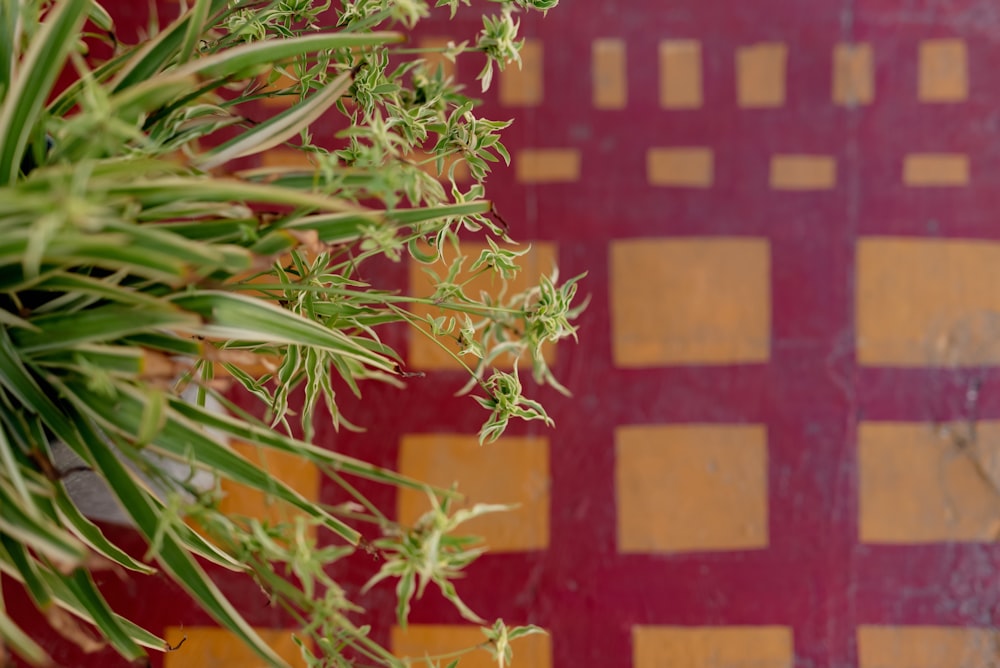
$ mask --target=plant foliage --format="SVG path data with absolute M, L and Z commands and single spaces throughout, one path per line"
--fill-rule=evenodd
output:
M 518 272 L 518 256 L 484 194 L 483 181 L 494 164 L 510 160 L 498 134 L 508 123 L 480 118 L 458 85 L 406 43 L 406 34 L 432 11 L 465 11 L 463 0 L 347 0 L 334 4 L 312 0 L 195 0 L 182 6 L 180 16 L 135 46 L 119 42 L 111 16 L 93 0 L 0 0 L 0 98 L 0 572 L 20 582 L 53 626 L 88 650 L 109 645 L 129 661 L 167 645 L 109 607 L 91 578 L 94 567 L 166 573 L 215 619 L 273 665 L 284 665 L 207 576 L 205 562 L 251 575 L 299 625 L 302 650 L 310 666 L 410 665 L 376 644 L 351 618 L 358 610 L 326 568 L 358 549 L 378 550 L 385 559 L 372 581 L 396 579 L 399 623 L 405 624 L 411 600 L 433 582 L 468 620 L 483 621 L 459 599 L 453 580 L 482 550 L 452 533 L 462 522 L 497 506 L 454 507 L 455 495 L 311 443 L 317 407 L 337 426 L 355 427 L 338 409 L 337 388 L 359 393 L 365 380 L 399 383 L 406 374 L 400 357 L 379 335 L 387 326 L 408 326 L 464 361 L 477 402 L 488 410 L 480 441 L 495 441 L 512 417 L 551 422 L 540 404 L 523 396 L 518 374 L 493 368 L 506 355 L 529 363 L 536 380 L 559 387 L 546 365 L 541 346 L 575 335 L 577 277 L 561 283 L 557 274 L 518 294 L 468 295 L 471 279 L 489 273 L 502 285 Z M 143 560 L 125 554 L 71 499 L 52 451 L 60 442 L 101 478 L 149 545 Z M 483 1 L 483 30 L 442 53 L 483 59 L 482 86 L 488 88 L 494 70 L 517 63 L 519 13 L 552 8 L 556 0 Z M 312 502 L 228 445 L 230 439 L 308 459 L 357 501 L 333 508 Z M 220 512 L 218 488 L 195 485 L 196 472 L 261 491 L 297 510 L 294 521 L 279 525 Z M 358 479 L 428 491 L 434 509 L 412 528 L 391 523 L 350 481 Z M 374 258 L 403 259 L 428 265 L 436 288 L 429 298 L 399 293 L 364 282 L 358 269 Z M 36 666 L 49 662 L 44 650 L 4 612 L 0 597 L 0 657 L 9 649 Z M 267 417 L 210 410 L 207 400 L 226 402 L 222 383 L 234 382 L 263 402 Z M 313 168 L 251 167 L 254 157 L 277 147 L 295 147 L 307 155 Z M 484 626 L 485 643 L 502 667 L 510 660 L 510 641 L 537 629 Z M 489 241 L 477 258 L 463 256 L 458 233 L 483 232 Z M 301 438 L 294 438 L 289 394 L 302 387 Z M 313 141 L 314 122 L 338 116 L 339 134 Z M 383 536 L 372 545 L 362 542 L 359 522 L 375 522 Z M 261 119 L 259 99 L 286 99 L 283 109 Z M 163 462 L 180 463 L 191 475 L 170 475 Z M 473 177 L 463 186 L 455 176 L 460 165 Z M 108 51 L 107 58 L 88 57 L 88 49 Z

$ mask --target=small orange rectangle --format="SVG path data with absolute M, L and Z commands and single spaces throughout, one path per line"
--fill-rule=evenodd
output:
M 577 181 L 580 177 L 581 167 L 581 158 L 579 150 L 568 148 L 554 148 L 552 149 L 523 149 L 514 156 L 514 163 L 517 181 L 521 183 L 568 183 Z
M 731 626 L 709 627 L 659 626 L 636 626 L 632 628 L 633 650 L 632 668 L 792 668 L 794 661 L 793 638 L 792 629 L 784 626 Z
M 921 102 L 934 103 L 948 103 L 961 102 L 967 99 L 969 86 L 968 79 L 967 50 L 965 42 L 959 39 L 930 39 L 921 42 L 919 50 L 919 66 L 918 97 Z
M 707 188 L 713 184 L 713 153 L 711 149 L 700 147 L 673 147 L 671 148 L 652 148 L 647 151 L 647 177 L 650 185 L 698 188 Z
M 696 109 L 703 105 L 701 43 L 696 40 L 662 40 L 659 45 L 660 83 L 660 106 L 665 109 Z
M 239 442 L 232 442 L 232 449 L 294 489 L 307 499 L 315 502 L 319 500 L 320 474 L 316 465 L 302 457 L 289 453 Z M 289 522 L 299 515 L 300 511 L 257 490 L 224 478 L 219 482 L 224 495 L 219 504 L 220 512 L 245 516 L 268 521 L 272 524 Z
M 778 190 L 814 190 L 831 189 L 836 185 L 836 161 L 833 157 L 818 155 L 777 155 L 772 157 L 770 168 L 770 183 L 772 188 Z
M 835 45 L 833 52 L 833 75 L 832 98 L 836 104 L 850 107 L 872 103 L 874 99 L 874 79 L 873 50 L 871 44 L 863 43 L 844 43 Z
M 502 105 L 510 107 L 533 107 L 538 106 L 542 103 L 544 90 L 543 46 L 541 41 L 534 39 L 526 39 L 520 51 L 521 64 L 519 68 L 516 63 L 508 64 L 503 71 L 499 73 L 499 99 Z
M 737 100 L 740 107 L 747 108 L 759 108 L 780 107 L 785 103 L 787 47 L 784 43 L 762 43 L 737 49 L 736 57 L 737 79 Z
M 593 104 L 595 108 L 606 110 L 623 109 L 627 103 L 627 81 L 626 48 L 624 39 L 596 39 L 592 44 L 592 68 Z
M 865 625 L 857 627 L 858 668 L 987 668 L 997 665 L 997 631 L 992 628 L 931 626 L 894 626 Z
M 969 156 L 962 154 L 933 153 L 905 155 L 903 167 L 903 181 L 905 185 L 913 187 L 959 187 L 968 185 L 970 178 Z

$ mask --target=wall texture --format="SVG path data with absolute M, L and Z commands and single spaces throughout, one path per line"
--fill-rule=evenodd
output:
M 658 668 L 976 668 L 1000 665 L 1000 546 L 1000 196 L 1000 6 L 993 0 L 568 0 L 544 20 L 527 17 L 524 68 L 506 72 L 487 96 L 487 116 L 517 119 L 506 136 L 515 167 L 492 178 L 492 191 L 516 238 L 535 244 L 528 272 L 547 271 L 555 258 L 564 276 L 589 271 L 583 288 L 593 299 L 582 320 L 580 343 L 553 350 L 556 373 L 576 394 L 571 401 L 535 388 L 557 422 L 555 431 L 517 424 L 502 442 L 480 449 L 473 439 L 479 416 L 471 400 L 451 397 L 464 379 L 421 343 L 398 334 L 413 367 L 429 371 L 406 391 L 369 387 L 364 408 L 348 402 L 344 410 L 370 430 L 360 435 L 318 431 L 324 443 L 445 484 L 459 478 L 474 501 L 520 501 L 519 511 L 476 526 L 495 547 L 460 584 L 460 593 L 482 614 L 545 626 L 552 635 L 515 645 L 515 664 L 527 668 L 596 666 Z M 122 582 L 109 575 L 104 585 L 117 600 L 131 600 L 152 628 L 186 644 L 156 665 L 237 668 L 254 663 L 161 581 Z M 416 606 L 410 631 L 392 630 L 391 587 L 365 599 L 380 637 L 407 651 L 467 644 L 478 635 L 433 595 Z M 283 624 L 250 586 L 221 579 L 261 629 Z M 309 494 L 332 501 L 332 492 L 295 462 L 272 461 Z M 474 33 L 475 16 L 454 25 L 428 24 L 426 44 Z M 416 516 L 422 498 L 372 491 L 403 518 Z M 419 288 L 420 275 L 404 266 L 384 268 L 380 281 Z M 70 666 L 115 666 L 107 654 L 84 658 L 65 646 L 56 652 Z M 231 504 L 270 513 L 262 501 L 234 491 Z M 361 559 L 343 577 L 359 584 L 374 567 Z M 480 64 L 473 59 L 458 63 L 457 75 L 471 82 Z

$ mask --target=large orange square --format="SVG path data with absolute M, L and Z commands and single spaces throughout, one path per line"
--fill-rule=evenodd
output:
M 633 649 L 632 668 L 792 668 L 794 661 L 793 636 L 791 628 L 780 626 L 735 626 L 715 627 L 637 626 L 632 629 Z
M 967 424 L 939 425 L 912 423 L 884 423 L 862 422 L 858 431 L 860 541 L 868 543 L 906 544 L 963 541 L 994 542 L 1000 535 L 1000 501 L 995 490 L 1000 480 L 1000 422 L 981 422 L 976 425 L 974 440 Z
M 965 41 L 958 39 L 930 39 L 922 41 L 919 48 L 919 64 L 918 97 L 921 102 L 940 103 L 962 102 L 968 98 L 968 75 L 967 52 Z
M 783 43 L 761 43 L 737 49 L 736 57 L 737 79 L 737 100 L 740 107 L 749 108 L 765 108 L 780 107 L 785 103 L 787 46 Z
M 1000 271 L 1000 242 L 976 240 L 870 237 L 859 240 L 857 252 L 856 309 L 857 360 L 863 365 L 917 367 L 975 366 L 1000 363 Z
M 837 173 L 836 159 L 830 156 L 794 154 L 790 155 L 776 155 L 771 158 L 770 181 L 771 187 L 777 190 L 791 190 L 795 191 L 832 189 L 836 185 Z
M 546 549 L 549 544 L 549 512 L 550 498 L 549 447 L 547 439 L 534 437 L 502 437 L 494 443 L 480 446 L 476 436 L 448 434 L 404 435 L 399 449 L 399 469 L 401 473 L 433 485 L 448 488 L 458 482 L 458 491 L 466 496 L 466 507 L 479 503 L 519 504 L 514 511 L 484 515 L 461 526 L 458 534 L 482 536 L 492 552 L 508 552 Z M 431 506 L 425 492 L 402 488 L 397 496 L 398 522 L 411 527 Z
M 931 626 L 884 626 L 867 625 L 857 627 L 858 668 L 989 668 L 997 665 L 997 646 L 996 629 L 987 628 Z
M 391 633 L 391 649 L 396 656 L 414 659 L 414 666 L 430 665 L 418 660 L 426 657 L 448 654 L 479 645 L 487 640 L 478 627 L 467 625 L 449 625 L 409 624 L 406 629 L 394 627 Z M 552 662 L 551 637 L 545 634 L 532 634 L 512 641 L 513 666 L 527 668 L 551 668 Z M 497 664 L 488 650 L 481 649 L 462 656 L 460 664 L 461 668 L 496 668 Z M 441 661 L 440 666 L 446 666 L 454 657 Z
M 711 186 L 714 178 L 714 157 L 712 149 L 700 147 L 672 147 L 668 148 L 648 148 L 647 153 L 647 177 L 650 185 L 672 187 L 707 188 Z
M 766 239 L 731 238 L 651 238 L 612 241 L 610 248 L 610 288 L 614 363 L 620 367 L 644 367 L 685 364 L 725 364 L 762 362 L 769 359 L 771 328 L 770 249 Z
M 447 350 L 443 349 L 426 335 L 414 330 L 410 331 L 408 362 L 412 368 L 422 370 L 461 370 L 461 365 L 448 351 L 456 354 L 462 349 L 457 340 L 458 328 L 454 337 L 448 336 L 437 339 Z M 538 284 L 541 275 L 551 275 L 557 263 L 557 245 L 547 242 L 531 242 L 529 252 L 514 261 L 521 269 L 515 277 L 509 280 L 505 294 L 509 297 Z M 445 276 L 455 255 L 450 245 L 443 252 L 444 262 L 426 265 L 410 259 L 409 272 L 410 294 L 419 297 L 431 297 L 434 291 L 433 280 L 425 270 L 430 269 L 441 277 Z M 503 281 L 491 271 L 468 282 L 464 291 L 469 297 L 478 298 L 482 291 L 496 298 L 503 292 Z M 467 270 L 476 260 L 487 245 L 467 241 L 462 243 L 462 249 L 467 259 L 462 267 Z M 453 312 L 422 304 L 415 304 L 412 308 L 413 313 L 420 317 L 461 316 Z M 499 368 L 511 368 L 512 361 L 508 359 L 497 359 L 495 365 Z M 467 355 L 462 359 L 469 367 L 475 368 L 479 359 Z M 546 361 L 554 361 L 555 351 L 554 345 L 550 350 L 543 348 Z M 463 271 L 456 278 L 457 283 L 471 279 L 468 271 Z M 527 248 L 528 244 L 511 247 L 516 252 Z M 422 331 L 427 331 L 427 327 L 421 326 Z
M 915 153 L 904 156 L 903 166 L 903 181 L 905 185 L 912 187 L 962 187 L 968 185 L 970 178 L 970 168 L 968 155 L 953 153 Z
M 768 546 L 767 433 L 762 425 L 700 425 L 641 426 L 620 427 L 616 432 L 616 482 L 618 546 L 620 552 L 682 552 L 756 549 Z
M 303 457 L 269 448 L 234 441 L 233 449 L 311 501 L 318 501 L 321 480 L 317 466 Z M 273 524 L 290 522 L 302 512 L 260 491 L 223 478 L 219 482 L 224 495 L 219 504 L 219 509 L 221 513 L 243 515 Z
M 262 659 L 229 631 L 220 627 L 200 626 L 167 627 L 164 638 L 170 646 L 178 648 L 163 655 L 163 668 L 271 668 L 270 664 Z M 292 637 L 293 630 L 257 628 L 256 632 L 279 656 L 294 668 L 305 667 L 306 663 Z

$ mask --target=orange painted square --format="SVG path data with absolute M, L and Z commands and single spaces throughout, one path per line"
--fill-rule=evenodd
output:
M 521 63 L 520 67 L 515 63 L 507 65 L 503 71 L 499 73 L 499 100 L 502 105 L 510 107 L 533 107 L 538 106 L 543 102 L 544 88 L 543 46 L 541 41 L 534 39 L 526 39 L 520 51 Z
M 419 55 L 423 59 L 430 73 L 434 73 L 440 67 L 446 79 L 455 76 L 455 63 L 447 58 L 439 51 L 429 51 Z M 418 44 L 419 48 L 441 50 L 446 48 L 453 39 L 445 36 L 429 36 L 418 39 Z
M 1000 242 L 977 240 L 870 237 L 859 240 L 857 252 L 856 311 L 857 360 L 864 366 L 934 367 L 975 366 L 1000 363 L 1000 291 Z
M 772 188 L 778 190 L 818 190 L 831 189 L 836 185 L 837 173 L 836 161 L 833 157 L 820 155 L 776 155 L 772 157 L 770 169 L 770 183 Z
M 968 79 L 967 49 L 964 41 L 959 39 L 929 39 L 921 42 L 919 49 L 918 99 L 922 102 L 939 103 L 961 102 L 967 99 L 969 86 Z
M 627 103 L 627 61 L 625 41 L 621 39 L 605 38 L 595 40 L 592 44 L 592 69 L 593 103 L 595 108 L 604 110 L 623 109 Z
M 268 664 L 229 631 L 219 627 L 199 626 L 167 627 L 164 637 L 168 644 L 179 649 L 164 653 L 163 668 L 271 668 Z M 305 668 L 306 663 L 292 637 L 293 630 L 258 628 L 254 629 L 272 649 L 293 668 Z
M 546 149 L 536 148 L 517 151 L 513 159 L 517 181 L 521 183 L 570 183 L 579 180 L 581 168 L 580 150 L 569 148 L 556 148 Z
M 534 437 L 501 437 L 496 443 L 480 446 L 476 436 L 449 434 L 403 435 L 399 452 L 399 469 L 401 473 L 436 486 L 448 488 L 457 482 L 459 492 L 466 495 L 466 506 L 482 503 L 519 504 L 518 508 L 509 512 L 488 514 L 470 521 L 460 528 L 459 535 L 482 536 L 492 552 L 507 552 L 546 549 L 549 544 L 549 507 L 550 503 L 549 448 L 547 439 Z M 431 506 L 425 492 L 401 488 L 397 498 L 398 522 L 411 527 Z
M 737 49 L 736 57 L 737 77 L 737 99 L 740 107 L 755 108 L 781 107 L 785 102 L 787 47 L 784 43 L 762 43 Z
M 994 542 L 1000 533 L 1000 501 L 995 488 L 1000 480 L 1000 422 L 981 422 L 976 425 L 974 441 L 969 439 L 968 426 L 964 424 L 944 425 L 864 422 L 859 425 L 858 437 L 860 540 L 867 543 L 909 544 L 960 541 Z
M 970 177 L 969 156 L 962 154 L 936 153 L 907 154 L 904 159 L 903 172 L 903 181 L 905 185 L 912 187 L 960 187 L 968 185 Z
M 702 64 L 701 43 L 696 40 L 662 40 L 659 44 L 659 55 L 660 77 L 659 82 L 660 106 L 665 109 L 695 109 L 701 107 L 703 103 Z
M 650 185 L 656 186 L 706 188 L 711 186 L 714 178 L 713 153 L 711 149 L 700 147 L 674 147 L 670 148 L 650 148 L 647 152 L 647 177 Z
M 447 654 L 486 643 L 486 637 L 478 627 L 467 625 L 445 625 L 411 624 L 407 628 L 393 627 L 390 640 L 393 653 L 399 657 L 409 657 L 415 660 L 413 666 L 429 665 L 419 660 L 430 656 Z M 512 641 L 513 667 L 534 668 L 550 668 L 552 664 L 551 636 L 542 634 L 533 634 Z M 462 656 L 460 664 L 461 668 L 496 668 L 497 664 L 488 650 L 484 648 Z M 441 666 L 447 665 L 454 657 L 441 661 Z
M 620 367 L 643 367 L 685 364 L 723 364 L 764 362 L 769 358 L 771 329 L 770 250 L 767 239 L 730 237 L 726 238 L 651 238 L 612 241 L 610 247 L 610 288 L 614 363 Z
M 268 448 L 263 448 L 240 442 L 233 442 L 232 447 L 237 453 L 263 468 L 311 501 L 317 501 L 319 497 L 320 482 L 320 474 L 316 465 L 301 457 Z M 272 524 L 292 521 L 300 512 L 285 503 L 256 490 L 224 478 L 219 482 L 224 495 L 219 504 L 219 509 L 222 513 L 243 515 L 261 520 L 266 520 Z
M 551 275 L 557 264 L 557 246 L 549 242 L 532 242 L 528 253 L 516 259 L 516 263 L 522 270 L 508 283 L 505 295 L 509 297 L 538 284 L 541 275 Z M 427 336 L 411 329 L 408 352 L 408 363 L 412 368 L 421 370 L 462 369 L 461 364 Z M 417 297 L 431 297 L 434 291 L 433 281 L 424 269 L 430 269 L 440 276 L 445 276 L 455 255 L 450 246 L 443 253 L 444 261 L 427 266 L 411 259 L 409 266 L 409 282 L 411 294 Z M 484 291 L 495 298 L 503 291 L 503 284 L 499 277 L 491 272 L 471 280 L 465 289 L 465 295 L 477 297 Z M 410 310 L 419 317 L 434 317 L 457 315 L 442 309 L 421 304 L 414 304 Z M 482 250 L 488 248 L 486 244 L 463 242 L 462 249 L 467 259 L 463 265 L 466 269 L 474 263 Z M 445 337 L 438 340 L 449 350 L 457 354 L 461 347 L 455 338 Z M 555 347 L 543 346 L 543 354 L 548 362 L 555 361 Z M 512 368 L 512 360 L 501 358 L 494 364 L 499 368 Z M 479 360 L 467 355 L 463 361 L 474 369 Z M 463 282 L 471 277 L 465 270 L 457 276 L 456 281 Z M 510 247 L 514 250 L 523 250 L 528 244 Z
M 794 661 L 793 636 L 791 628 L 780 626 L 728 626 L 710 627 L 656 626 L 635 626 L 632 630 L 633 650 L 632 668 L 792 668 Z
M 858 668 L 987 668 L 997 665 L 997 642 L 995 629 L 968 627 L 922 626 L 886 626 L 865 625 L 857 627 L 858 654 Z
M 768 545 L 767 434 L 762 425 L 691 425 L 624 426 L 616 430 L 616 481 L 618 550 L 624 553 L 741 550 L 763 548 Z
M 833 72 L 832 99 L 836 104 L 851 107 L 870 104 L 874 101 L 874 75 L 873 50 L 870 43 L 842 43 L 835 46 L 833 52 Z

